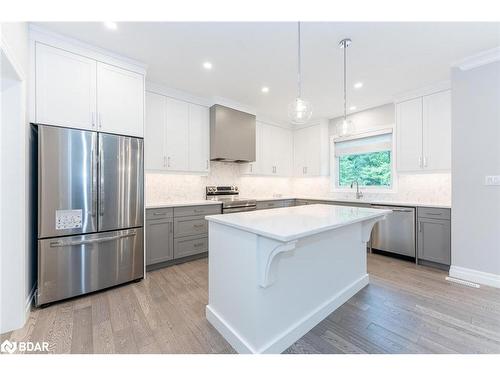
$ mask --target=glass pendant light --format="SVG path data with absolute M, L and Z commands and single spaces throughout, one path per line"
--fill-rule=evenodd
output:
M 344 56 L 343 57 L 343 78 L 344 110 L 344 114 L 343 118 L 340 122 L 336 124 L 336 130 L 337 136 L 348 136 L 354 132 L 354 124 L 351 120 L 347 119 L 347 105 L 346 72 L 346 57 L 347 49 L 352 43 L 351 39 L 346 38 L 340 41 L 339 46 L 343 51 Z
M 306 100 L 301 97 L 301 26 L 299 21 L 298 24 L 298 76 L 297 74 L 298 82 L 298 88 L 297 97 L 294 101 L 289 104 L 288 109 L 288 115 L 290 120 L 295 124 L 305 124 L 311 118 L 312 114 L 312 107 L 310 103 Z

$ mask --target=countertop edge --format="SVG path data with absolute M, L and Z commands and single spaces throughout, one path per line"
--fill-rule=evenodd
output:
M 224 225 L 261 236 L 282 242 L 287 242 L 296 240 L 331 230 L 340 228 L 365 221 L 372 220 L 372 219 L 385 217 L 390 212 L 387 210 L 380 210 L 380 213 L 374 213 L 361 218 L 352 219 L 344 222 L 333 225 L 328 225 L 304 232 L 303 232 L 288 236 L 281 236 L 268 232 L 229 222 L 223 219 L 219 219 L 219 217 L 226 217 L 222 214 L 214 215 L 209 215 L 204 218 L 207 220 L 219 224 Z

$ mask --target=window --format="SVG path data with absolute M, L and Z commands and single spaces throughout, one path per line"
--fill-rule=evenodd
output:
M 333 140 L 334 144 L 334 158 L 333 163 L 334 167 L 335 189 L 341 189 L 350 188 L 352 181 L 358 181 L 359 185 L 363 187 L 370 188 L 391 189 L 393 180 L 392 132 L 385 131 L 369 135 L 345 138 L 338 138 Z

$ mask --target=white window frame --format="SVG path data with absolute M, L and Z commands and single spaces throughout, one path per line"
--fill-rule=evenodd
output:
M 354 191 L 349 187 L 340 187 L 338 184 L 338 177 L 339 161 L 335 154 L 335 142 L 351 140 L 370 137 L 380 135 L 392 133 L 391 156 L 391 184 L 389 187 L 373 186 L 359 186 L 363 191 L 371 193 L 397 193 L 397 181 L 398 183 L 396 164 L 396 135 L 393 127 L 385 128 L 358 133 L 352 136 L 342 137 L 330 136 L 330 192 L 337 193 L 346 193 Z

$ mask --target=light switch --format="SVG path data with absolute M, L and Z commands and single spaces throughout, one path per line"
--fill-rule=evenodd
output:
M 500 186 L 500 176 L 496 175 L 497 176 L 486 176 L 485 179 L 485 185 L 490 186 Z

